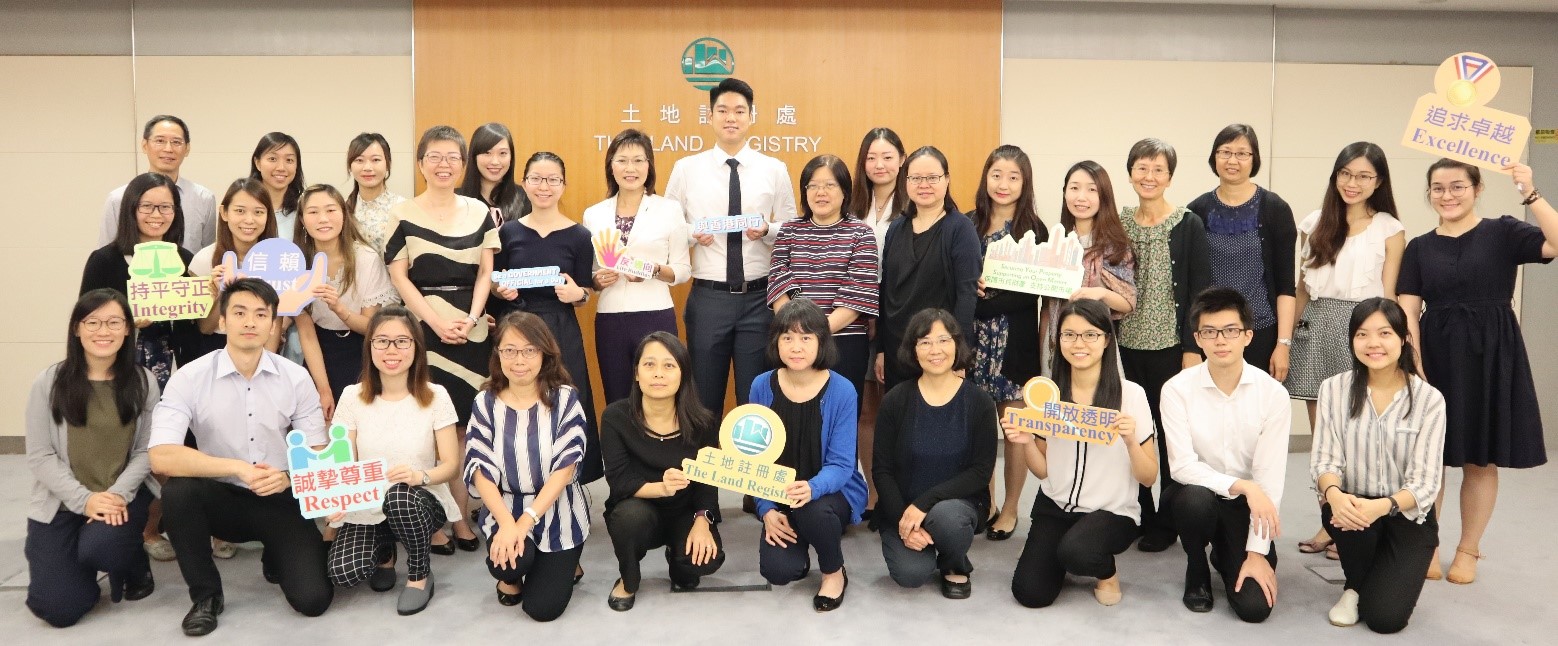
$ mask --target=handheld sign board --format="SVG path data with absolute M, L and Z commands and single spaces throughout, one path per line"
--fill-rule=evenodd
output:
M 134 319 L 140 320 L 165 321 L 203 318 L 208 315 L 214 299 L 210 279 L 203 277 L 184 277 L 185 267 L 176 244 L 168 242 L 149 242 L 137 244 L 129 266 L 128 297 Z
M 237 266 L 236 276 L 230 273 L 231 277 L 258 278 L 271 285 L 280 298 L 276 316 L 297 316 L 315 299 L 312 291 L 315 286 L 325 283 L 329 275 L 328 258 L 324 252 L 316 253 L 311 266 L 304 263 L 305 255 L 299 247 L 288 239 L 271 238 L 259 241 L 239 262 L 234 251 L 225 252 L 222 263 L 230 268 Z
M 1083 257 L 1085 250 L 1074 233 L 1065 233 L 1062 227 L 1056 225 L 1050 229 L 1050 240 L 1038 244 L 1032 231 L 1026 232 L 1019 241 L 1008 237 L 989 244 L 984 262 L 983 279 L 987 288 L 994 288 L 1060 298 L 1068 298 L 1081 287 L 1083 276 Z
M 1058 386 L 1047 377 L 1034 377 L 1023 387 L 1023 395 L 1026 408 L 1008 409 L 1005 419 L 1017 429 L 1043 437 L 1063 439 L 1106 445 L 1114 443 L 1118 433 L 1109 428 L 1119 415 L 1118 411 L 1082 405 L 1061 401 Z
M 547 266 L 519 269 L 513 269 L 501 271 L 493 271 L 491 277 L 492 281 L 503 287 L 516 290 L 557 286 L 565 284 L 559 266 Z
M 1463 52 L 1446 59 L 1437 69 L 1434 79 L 1434 92 L 1420 96 L 1411 114 L 1402 140 L 1403 146 L 1468 163 L 1504 174 L 1503 166 L 1519 161 L 1532 131 L 1529 119 L 1485 106 L 1499 91 L 1501 80 L 1499 68 L 1490 58 L 1474 52 Z
M 691 224 L 690 234 L 694 235 L 727 233 L 745 231 L 746 229 L 762 227 L 765 223 L 764 217 L 759 214 L 743 214 L 741 215 L 715 216 L 697 218 Z
M 720 448 L 707 447 L 700 449 L 697 459 L 683 459 L 682 470 L 689 480 L 783 504 L 792 503 L 783 493 L 794 477 L 793 469 L 773 464 L 783 450 L 787 438 L 783 424 L 771 409 L 757 404 L 747 404 L 734 408 L 724 419 L 719 430 Z
M 619 230 L 614 228 L 607 228 L 598 232 L 592 237 L 597 265 L 602 268 L 610 269 L 620 274 L 646 279 L 651 278 L 656 269 L 655 263 L 636 259 L 631 256 Z
M 336 425 L 330 429 L 330 441 L 323 450 L 317 452 L 305 445 L 306 440 L 303 431 L 293 430 L 287 434 L 289 471 L 291 476 L 291 489 L 305 518 L 317 518 L 337 513 L 381 508 L 384 501 L 384 494 L 390 485 L 385 475 L 388 469 L 384 460 L 354 461 L 354 447 L 344 426 Z

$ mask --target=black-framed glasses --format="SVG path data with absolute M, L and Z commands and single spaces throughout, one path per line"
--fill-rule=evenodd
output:
M 137 205 L 137 210 L 140 214 L 147 215 L 156 212 L 165 215 L 172 215 L 174 212 L 174 205 L 170 203 L 155 204 L 142 202 Z
M 907 176 L 906 179 L 909 184 L 936 184 L 946 177 L 945 173 L 937 175 L 915 175 Z
M 1090 330 L 1080 333 L 1069 331 L 1063 331 L 1059 333 L 1059 338 L 1062 343 L 1073 343 L 1079 339 L 1083 340 L 1090 344 L 1095 343 L 1108 336 L 1106 333 L 1094 330 Z
M 1217 158 L 1221 160 L 1226 160 L 1233 158 L 1242 161 L 1248 161 L 1253 157 L 1253 153 L 1249 151 L 1241 151 L 1221 150 L 1216 151 Z
M 406 350 L 413 348 L 414 343 L 413 339 L 409 336 L 389 337 L 380 337 L 371 338 L 371 344 L 374 349 L 381 350 L 389 349 L 392 345 L 395 349 Z
M 543 184 L 554 187 L 560 186 L 564 184 L 564 178 L 554 176 L 550 177 L 544 177 L 531 175 L 524 177 L 524 182 L 529 185 L 537 188 Z
M 127 323 L 126 319 L 121 317 L 111 317 L 107 319 L 91 318 L 85 319 L 79 323 L 83 329 L 88 332 L 97 332 L 105 327 L 112 332 L 122 332 L 126 329 Z
M 1196 336 L 1201 339 L 1209 341 L 1214 340 L 1220 336 L 1225 339 L 1233 340 L 1237 338 L 1248 330 L 1241 327 L 1228 327 L 1226 328 L 1203 328 L 1196 331 Z

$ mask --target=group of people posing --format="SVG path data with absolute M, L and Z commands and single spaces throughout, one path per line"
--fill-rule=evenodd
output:
M 1310 474 L 1323 527 L 1299 549 L 1339 557 L 1347 580 L 1329 621 L 1392 633 L 1406 626 L 1425 580 L 1442 577 L 1437 527 L 1445 466 L 1462 468 L 1461 528 L 1447 578 L 1471 583 L 1497 490 L 1497 467 L 1529 468 L 1546 462 L 1531 370 L 1511 302 L 1518 266 L 1558 256 L 1558 215 L 1523 164 L 1505 168 L 1536 222 L 1479 216 L 1480 169 L 1447 158 L 1431 165 L 1423 192 L 1440 223 L 1407 244 L 1383 150 L 1354 142 L 1337 155 L 1320 209 L 1299 220 L 1279 196 L 1253 182 L 1263 161 L 1255 131 L 1237 123 L 1217 133 L 1206 159 L 1219 185 L 1183 207 L 1164 198 L 1178 168 L 1175 148 L 1155 138 L 1135 143 L 1125 166 L 1137 205 L 1120 207 L 1108 171 L 1089 160 L 1067 169 L 1058 223 L 1085 246 L 1083 287 L 1065 299 L 995 289 L 980 280 L 984 249 L 1004 237 L 1051 236 L 1036 207 L 1032 165 L 1020 147 L 1000 146 L 987 157 L 969 212 L 950 196 L 947 158 L 932 145 L 909 151 L 890 128 L 869 130 L 853 163 L 820 154 L 799 170 L 800 202 L 786 164 L 747 147 L 754 91 L 730 78 L 708 92 L 716 148 L 678 160 L 660 191 L 650 136 L 630 129 L 611 139 L 603 164 L 609 195 L 575 219 L 559 209 L 568 182 L 564 159 L 542 151 L 518 163 L 510 131 L 492 122 L 466 138 L 446 125 L 426 130 L 415 150 L 425 190 L 410 200 L 387 191 L 391 146 L 377 133 L 358 135 L 346 154 L 353 190 L 305 184 L 297 140 L 270 132 L 255 147 L 250 172 L 217 197 L 178 172 L 192 142 L 185 122 L 163 114 L 146 123 L 141 142 L 151 169 L 108 195 L 100 248 L 87 259 L 64 358 L 36 378 L 26 412 L 28 462 L 36 477 L 26 536 L 30 610 L 53 626 L 73 625 L 99 601 L 98 572 L 108 572 L 111 599 L 143 599 L 156 589 L 148 559 L 177 560 L 193 603 L 181 626 L 189 636 L 213 632 L 225 605 L 215 557 L 232 556 L 232 541 L 263 543 L 262 572 L 304 616 L 325 613 L 338 586 L 394 590 L 405 558 L 398 612 L 416 614 L 435 596 L 433 556 L 485 549 L 498 603 L 548 622 L 567 608 L 593 522 L 585 485 L 605 477 L 604 519 L 621 573 L 606 601 L 615 611 L 633 608 L 648 552 L 662 548 L 674 588 L 691 590 L 726 561 L 718 489 L 689 479 L 680 464 L 716 443 L 726 397 L 771 408 L 789 434 L 777 464 L 795 471 L 782 502 L 746 501 L 763 526 L 757 541 L 761 576 L 779 586 L 820 573 L 814 610 L 839 609 L 848 589 L 842 536 L 861 521 L 879 533 L 888 573 L 902 587 L 936 584 L 948 599 L 970 597 L 974 539 L 1010 539 L 1019 524 L 1021 491 L 1030 473 L 1040 481 L 1010 592 L 1025 607 L 1052 605 L 1069 574 L 1096 579 L 1096 600 L 1112 606 L 1123 598 L 1115 557 L 1133 545 L 1151 553 L 1181 543 L 1186 556 L 1183 604 L 1196 613 L 1214 609 L 1212 569 L 1241 620 L 1264 621 L 1277 601 L 1276 563 L 1293 399 L 1307 400 L 1314 437 Z M 390 484 L 381 508 L 305 520 L 289 490 L 287 432 L 324 447 L 330 424 L 346 427 L 360 460 L 384 459 Z M 136 244 L 175 242 L 191 276 L 208 276 L 220 295 L 204 320 L 137 321 L 125 296 Z M 1051 377 L 1064 401 L 1119 411 L 1110 445 L 1030 434 L 1003 420 L 1035 376 Z M 223 260 L 278 236 L 328 258 L 329 276 L 305 293 L 276 289 Z M 613 229 L 652 271 L 639 278 L 596 265 L 591 237 Z M 558 266 L 561 285 L 515 290 L 491 281 L 493 270 Z M 691 234 L 694 220 L 758 213 L 761 225 L 732 233 Z M 575 310 L 595 299 L 594 343 L 587 344 Z M 691 281 L 683 318 L 677 319 L 670 287 Z M 604 393 L 593 392 L 585 351 L 592 344 Z

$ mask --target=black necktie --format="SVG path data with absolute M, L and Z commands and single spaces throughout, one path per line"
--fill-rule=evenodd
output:
M 732 289 L 736 288 L 744 283 L 744 266 L 742 252 L 743 231 L 735 231 L 727 233 L 726 249 L 727 261 L 727 282 Z M 726 159 L 726 164 L 730 167 L 728 215 L 742 215 L 741 189 L 738 168 L 739 162 L 734 158 Z

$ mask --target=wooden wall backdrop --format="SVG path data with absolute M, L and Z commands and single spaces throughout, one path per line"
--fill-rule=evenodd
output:
M 418 0 L 415 5 L 415 119 L 417 132 L 445 123 L 467 133 L 489 120 L 507 124 L 516 137 L 516 165 L 538 149 L 557 152 L 569 167 L 563 210 L 577 221 L 586 207 L 605 197 L 604 151 L 596 135 L 610 136 L 627 127 L 640 127 L 660 143 L 672 136 L 672 148 L 656 150 L 658 185 L 663 190 L 674 162 L 701 136 L 704 150 L 714 145 L 713 129 L 697 122 L 708 95 L 683 78 L 680 62 L 685 48 L 704 36 L 723 41 L 735 55 L 735 76 L 754 85 L 757 118 L 750 134 L 768 144 L 768 137 L 807 137 L 807 151 L 792 145 L 768 152 L 788 163 L 793 178 L 818 149 L 853 163 L 861 137 L 873 126 L 889 126 L 900 134 L 908 150 L 931 143 L 948 154 L 953 194 L 961 205 L 970 205 L 984 158 L 1000 141 L 1001 0 L 869 2 L 845 0 L 767 3 L 691 0 L 663 8 L 615 0 L 562 0 L 524 5 L 468 0 Z M 593 338 L 593 306 L 579 311 L 586 338 Z M 794 125 L 776 124 L 780 106 L 794 106 Z M 662 121 L 661 106 L 676 106 L 680 124 Z M 674 289 L 680 312 L 687 287 Z M 591 370 L 598 387 L 598 373 L 590 346 Z

